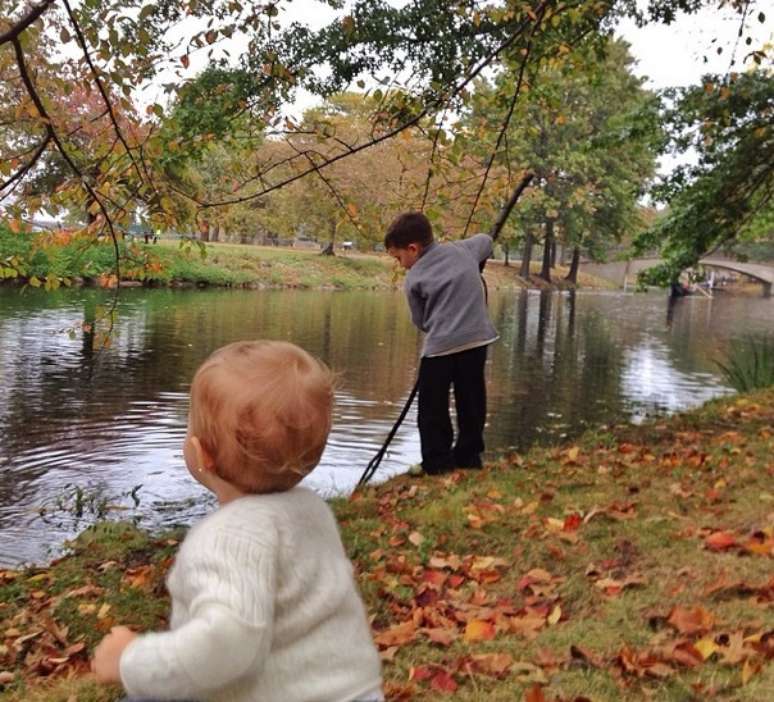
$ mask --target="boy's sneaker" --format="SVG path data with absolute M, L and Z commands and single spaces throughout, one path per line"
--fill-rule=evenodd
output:
M 449 473 L 455 470 L 455 466 L 451 464 L 446 465 L 430 466 L 423 464 L 422 467 L 423 472 L 428 475 L 441 475 Z
M 467 459 L 456 459 L 457 467 L 461 469 L 478 470 L 482 469 L 483 465 L 480 456 L 475 457 Z

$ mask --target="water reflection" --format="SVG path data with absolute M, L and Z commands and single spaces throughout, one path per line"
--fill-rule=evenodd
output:
M 319 469 L 308 480 L 323 493 L 350 489 L 387 433 L 413 384 L 420 341 L 409 321 L 402 294 L 215 291 L 125 291 L 110 349 L 96 353 L 103 299 L 99 291 L 81 290 L 49 294 L 0 289 L 0 333 L 5 353 L 0 360 L 0 563 L 43 557 L 46 543 L 58 544 L 72 525 L 42 522 L 34 510 L 59 498 L 68 484 L 119 496 L 140 484 L 141 513 L 150 525 L 186 520 L 208 508 L 207 501 L 182 468 L 180 450 L 185 424 L 188 384 L 196 367 L 214 348 L 238 339 L 266 337 L 292 340 L 317 354 L 340 373 L 333 433 Z M 713 361 L 730 337 L 772 325 L 774 308 L 770 300 L 683 300 L 674 308 L 671 326 L 664 323 L 665 296 L 524 292 L 491 295 L 491 312 L 502 338 L 492 349 L 488 366 L 490 412 L 486 438 L 490 449 L 512 446 L 522 450 L 536 441 L 555 441 L 594 425 L 688 407 L 723 392 Z M 420 456 L 413 412 L 399 433 L 380 469 L 381 477 L 403 470 Z M 75 327 L 73 338 L 61 330 Z

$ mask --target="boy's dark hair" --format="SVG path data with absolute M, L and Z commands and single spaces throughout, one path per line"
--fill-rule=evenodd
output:
M 390 225 L 385 236 L 384 243 L 385 249 L 396 248 L 406 248 L 410 244 L 415 243 L 426 247 L 433 242 L 433 236 L 432 227 L 427 217 L 419 212 L 406 212 L 397 216 Z

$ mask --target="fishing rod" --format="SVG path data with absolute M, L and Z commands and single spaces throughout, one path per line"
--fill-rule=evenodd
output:
M 419 383 L 417 379 L 399 416 L 386 438 L 384 443 L 366 467 L 357 484 L 356 489 L 366 485 L 376 472 L 388 448 L 409 410 L 418 391 Z M 527 172 L 514 190 L 509 199 L 501 209 L 495 222 L 488 233 L 494 243 L 497 239 L 503 227 L 520 196 L 535 176 L 532 172 Z M 481 262 L 480 269 L 482 274 L 486 263 L 486 259 Z

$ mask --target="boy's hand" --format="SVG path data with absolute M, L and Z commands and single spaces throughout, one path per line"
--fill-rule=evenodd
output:
M 136 638 L 137 634 L 124 626 L 112 627 L 110 634 L 106 635 L 96 647 L 91 664 L 91 668 L 99 683 L 120 683 L 120 657 L 125 648 Z

